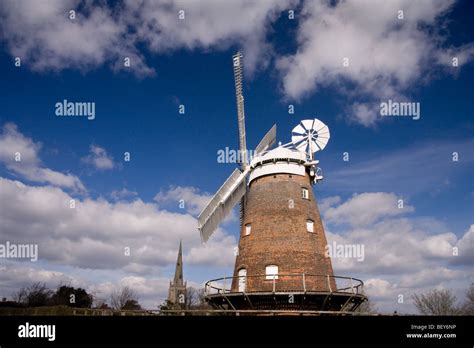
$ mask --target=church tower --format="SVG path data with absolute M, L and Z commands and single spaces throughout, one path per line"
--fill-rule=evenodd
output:
M 169 304 L 176 307 L 184 307 L 185 303 L 186 289 L 186 283 L 183 279 L 183 272 L 182 249 L 182 242 L 180 241 L 179 249 L 178 254 L 175 271 L 174 280 L 170 282 L 169 290 L 168 299 Z

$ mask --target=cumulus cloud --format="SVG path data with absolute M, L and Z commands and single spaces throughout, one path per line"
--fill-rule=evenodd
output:
M 207 193 L 200 192 L 197 188 L 191 187 L 176 186 L 172 186 L 166 190 L 162 190 L 155 195 L 154 199 L 158 204 L 166 207 L 170 207 L 179 208 L 183 209 L 191 214 L 195 215 L 199 214 L 210 200 L 211 196 Z
M 452 8 L 454 1 L 417 1 L 401 0 L 384 2 L 380 1 L 371 1 L 350 0 L 337 2 L 329 1 L 305 1 L 301 14 L 302 20 L 298 28 L 296 53 L 278 58 L 276 65 L 281 74 L 283 92 L 289 99 L 299 99 L 320 88 L 331 86 L 337 86 L 343 94 L 349 97 L 365 97 L 368 103 L 355 102 L 347 111 L 349 120 L 371 127 L 378 119 L 373 105 L 379 105 L 381 99 L 394 98 L 402 98 L 407 89 L 422 78 L 427 71 L 438 66 L 451 67 L 451 59 L 455 56 L 460 58 L 460 66 L 474 58 L 474 44 L 457 47 L 444 47 L 443 37 L 437 29 L 442 21 L 444 15 Z M 399 19 L 399 11 L 403 11 L 403 19 Z
M 138 192 L 130 190 L 126 189 L 128 188 L 124 188 L 120 190 L 113 190 L 110 194 L 110 198 L 111 198 L 116 201 L 119 200 L 123 200 L 132 199 L 138 196 Z
M 258 63 L 266 64 L 272 47 L 266 42 L 266 35 L 272 22 L 280 15 L 281 11 L 296 3 L 296 1 L 287 0 L 281 1 L 270 0 L 258 1 L 242 1 L 222 2 L 214 0 L 205 0 L 198 3 L 184 0 L 156 2 L 140 1 L 126 1 L 128 17 L 127 18 L 130 23 L 130 17 L 138 19 L 137 32 L 137 38 L 146 42 L 152 51 L 159 52 L 167 52 L 178 48 L 193 49 L 197 48 L 210 49 L 222 49 L 238 43 L 244 50 L 246 65 L 252 72 Z M 185 20 L 177 18 L 179 11 L 184 11 Z
M 192 257 L 189 262 L 198 264 L 209 260 L 208 252 L 209 247 L 201 244 L 196 219 L 188 214 L 180 214 L 161 210 L 154 204 L 137 199 L 132 202 L 121 201 L 112 203 L 102 199 L 77 199 L 58 188 L 29 186 L 17 181 L 0 178 L 0 187 L 2 194 L 2 201 L 9 203 L 1 205 L 0 222 L 2 226 L 2 239 L 19 242 L 39 244 L 39 259 L 59 264 L 64 264 L 81 268 L 104 269 L 119 269 L 133 263 L 139 265 L 163 267 L 175 262 L 177 246 L 181 238 L 189 250 L 193 250 Z M 233 247 L 236 243 L 235 239 L 222 233 L 214 235 L 211 242 L 219 245 L 221 254 L 228 264 L 233 256 Z M 75 208 L 70 207 L 70 199 L 75 199 Z M 130 256 L 125 255 L 125 248 L 129 248 Z
M 222 230 L 220 229 L 213 233 L 212 239 L 201 245 L 192 247 L 187 258 L 188 262 L 207 265 L 209 266 L 228 267 L 233 267 L 235 260 L 235 249 L 237 245 L 234 237 L 224 234 Z
M 106 170 L 110 170 L 116 167 L 112 157 L 110 156 L 104 148 L 96 145 L 90 145 L 90 154 L 82 158 L 82 162 L 92 165 L 96 169 L 102 171 Z
M 327 197 L 321 200 L 318 204 L 319 209 L 321 212 L 325 212 L 328 208 L 332 207 L 335 205 L 340 203 L 342 199 L 341 198 L 340 196 L 330 196 L 332 197 Z
M 110 203 L 104 200 L 76 200 L 76 209 L 69 208 L 68 203 L 72 197 L 58 188 L 29 186 L 17 181 L 0 178 L 0 190 L 2 194 L 2 207 L 0 211 L 1 241 L 8 240 L 15 243 L 33 243 L 39 245 L 39 261 L 31 266 L 23 262 L 4 260 L 0 268 L 0 296 L 9 298 L 21 287 L 40 281 L 53 289 L 62 283 L 83 287 L 98 300 L 108 300 L 113 290 L 126 285 L 132 287 L 139 297 L 139 301 L 145 308 L 154 309 L 166 298 L 171 275 L 161 273 L 175 263 L 179 239 L 183 239 L 185 268 L 197 265 L 232 267 L 234 260 L 233 250 L 236 244 L 235 238 L 227 235 L 219 229 L 206 245 L 201 245 L 196 220 L 189 215 L 160 212 L 155 205 L 141 201 Z M 186 278 L 189 286 L 201 287 L 202 285 L 189 280 L 189 273 Z M 125 248 L 130 248 L 130 256 L 125 255 Z
M 119 60 L 123 67 L 123 61 L 125 57 L 129 57 L 133 63 L 133 71 L 138 75 L 148 75 L 153 74 L 153 70 L 144 64 L 144 59 L 127 36 L 127 28 L 118 21 L 111 8 L 104 5 L 100 6 L 91 2 L 75 0 L 47 0 L 40 3 L 34 0 L 8 1 L 1 2 L 0 9 L 2 39 L 5 40 L 12 55 L 19 57 L 32 68 L 39 71 L 49 70 L 56 71 L 68 68 L 87 70 L 97 67 L 107 62 L 114 68 L 119 67 Z M 70 10 L 76 11 L 76 19 L 70 19 Z
M 297 1 L 286 0 L 238 1 L 224 3 L 217 0 L 205 0 L 198 3 L 184 0 L 146 1 L 123 1 L 113 6 L 85 1 L 73 0 L 64 1 L 54 0 L 47 0 L 40 3 L 32 0 L 10 1 L 2 1 L 0 8 L 0 27 L 10 51 L 14 56 L 22 58 L 35 70 L 59 70 L 67 68 L 90 69 L 107 63 L 115 70 L 124 69 L 124 57 L 130 58 L 130 70 L 140 76 L 153 75 L 155 70 L 146 65 L 143 53 L 137 48 L 142 46 L 154 53 L 166 53 L 180 49 L 223 49 L 235 45 L 241 46 L 246 54 L 246 65 L 252 72 L 259 63 L 265 65 L 271 53 L 271 45 L 266 42 L 266 33 L 281 11 Z M 76 18 L 71 20 L 69 16 L 69 10 L 76 10 Z M 185 18 L 179 19 L 180 14 Z
M 453 262 L 455 264 L 469 264 L 474 265 L 474 223 L 459 241 L 456 246 L 458 247 L 459 257 L 454 259 Z
M 41 143 L 35 143 L 32 139 L 25 136 L 20 132 L 15 124 L 11 123 L 6 123 L 3 127 L 0 137 L 0 160 L 6 167 L 10 171 L 30 181 L 34 182 L 45 183 L 84 192 L 86 190 L 83 184 L 79 178 L 71 174 L 64 174 L 45 167 L 43 166 L 39 157 L 39 153 L 41 149 Z
M 341 245 L 364 245 L 364 257 L 362 261 L 355 257 L 333 257 L 332 262 L 336 274 L 354 276 L 365 281 L 365 290 L 377 307 L 383 311 L 414 312 L 415 310 L 410 296 L 416 292 L 422 292 L 434 288 L 452 288 L 460 298 L 469 286 L 469 277 L 472 277 L 472 238 L 473 224 L 461 237 L 451 232 L 440 222 L 432 218 L 422 218 L 410 216 L 409 211 L 415 209 L 401 210 L 396 214 L 390 206 L 397 201 L 394 194 L 378 192 L 356 195 L 343 202 L 338 196 L 325 199 L 330 203 L 322 212 L 327 228 L 326 234 L 329 244 L 335 243 Z M 403 295 L 405 301 L 399 304 L 399 295 Z M 345 227 L 340 226 L 340 222 L 348 223 Z
M 402 208 L 399 207 L 399 197 L 392 193 L 379 192 L 377 193 L 368 193 L 356 194 L 346 202 L 337 206 L 332 207 L 330 206 L 325 209 L 325 215 L 324 215 L 328 222 L 337 223 L 347 223 L 353 226 L 366 226 L 373 223 L 378 220 L 383 218 L 400 215 L 415 210 L 411 205 L 404 204 Z
M 234 249 L 237 243 L 235 238 L 218 229 L 206 244 L 201 244 L 196 219 L 187 213 L 178 214 L 159 209 L 156 204 L 144 202 L 138 198 L 131 202 L 122 201 L 110 202 L 104 199 L 77 199 L 57 187 L 47 186 L 37 187 L 0 177 L 0 189 L 2 200 L 0 212 L 1 240 L 15 243 L 38 244 L 38 262 L 31 266 L 20 260 L 4 260 L 5 264 L 0 265 L 0 294 L 8 298 L 21 287 L 39 281 L 54 289 L 61 282 L 83 287 L 97 298 L 107 300 L 111 292 L 120 286 L 130 285 L 140 296 L 140 301 L 146 308 L 155 309 L 166 297 L 171 274 L 162 274 L 165 270 L 172 269 L 175 263 L 179 241 L 183 241 L 185 267 L 232 267 L 235 260 Z M 191 274 L 187 274 L 188 285 L 199 287 L 203 285 L 190 280 Z M 75 199 L 75 208 L 70 207 L 70 199 Z

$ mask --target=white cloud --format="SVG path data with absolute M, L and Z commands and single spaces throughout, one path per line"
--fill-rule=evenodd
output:
M 188 262 L 211 266 L 226 267 L 233 267 L 235 260 L 235 249 L 237 245 L 235 237 L 224 234 L 221 229 L 219 229 L 214 232 L 211 239 L 205 243 L 191 248 L 187 258 Z
M 123 190 L 114 190 L 110 193 L 110 197 L 115 201 L 120 200 L 132 199 L 138 196 L 138 192 L 129 190 L 125 188 L 121 189 Z
M 199 214 L 210 200 L 211 196 L 207 193 L 200 192 L 197 188 L 185 186 L 172 186 L 167 190 L 163 190 L 155 195 L 154 200 L 160 205 L 166 206 L 170 206 L 183 209 L 191 214 L 195 215 Z
M 367 292 L 371 297 L 380 298 L 384 298 L 391 297 L 395 298 L 394 294 L 397 292 L 396 286 L 388 281 L 383 279 L 372 278 L 366 280 L 364 285 Z
M 369 104 L 355 103 L 350 109 L 349 119 L 365 126 L 372 126 L 377 120 L 373 105 L 378 105 L 381 98 L 399 98 L 416 82 L 422 80 L 426 71 L 441 65 L 447 68 L 451 66 L 450 54 L 461 57 L 462 64 L 474 58 L 474 44 L 454 48 L 443 48 L 443 37 L 437 27 L 440 18 L 453 7 L 454 1 L 412 1 L 408 0 L 386 1 L 348 0 L 339 2 L 325 1 L 308 1 L 304 3 L 297 35 L 298 47 L 295 53 L 278 59 L 277 66 L 281 74 L 284 94 L 291 99 L 299 99 L 320 88 L 335 85 L 350 99 L 355 96 L 368 98 Z M 399 10 L 403 10 L 404 20 L 398 19 Z M 345 57 L 348 59 L 349 66 L 343 66 Z M 427 30 L 428 25 L 432 30 Z M 346 82 L 350 87 L 346 88 Z
M 446 268 L 446 267 L 439 266 L 433 268 L 421 269 L 414 273 L 401 276 L 400 281 L 400 286 L 406 288 L 421 288 L 436 287 L 445 282 L 448 283 L 451 281 L 461 280 L 467 276 L 468 272 L 459 270 Z
M 283 10 L 297 2 L 288 0 L 280 1 L 271 0 L 255 1 L 239 1 L 223 2 L 216 0 L 206 0 L 198 2 L 182 0 L 159 2 L 140 2 L 128 0 L 126 4 L 127 10 L 127 21 L 135 24 L 137 32 L 136 36 L 137 40 L 146 42 L 151 50 L 157 52 L 168 52 L 179 48 L 192 49 L 200 48 L 205 49 L 217 49 L 228 48 L 236 43 L 243 47 L 246 66 L 252 71 L 259 62 L 265 64 L 272 47 L 266 42 L 266 35 L 270 25 L 280 14 Z M 180 21 L 177 14 L 180 10 L 184 11 L 185 19 Z
M 456 246 L 458 249 L 459 257 L 454 260 L 453 264 L 469 264 L 474 265 L 474 223 L 458 242 Z
M 7 169 L 32 182 L 47 183 L 53 185 L 72 189 L 78 191 L 85 191 L 86 189 L 79 178 L 70 174 L 65 174 L 43 167 L 39 157 L 39 152 L 42 144 L 33 142 L 33 140 L 20 133 L 16 125 L 12 123 L 6 123 L 3 127 L 0 137 L 0 162 L 3 162 Z
M 364 261 L 358 261 L 356 257 L 336 257 L 331 259 L 336 275 L 351 276 L 362 279 L 365 284 L 365 290 L 377 307 L 382 311 L 415 312 L 411 296 L 416 292 L 420 293 L 434 288 L 451 288 L 461 300 L 472 279 L 472 241 L 471 237 L 474 225 L 470 226 L 463 236 L 458 237 L 437 220 L 430 218 L 409 217 L 408 211 L 402 209 L 400 214 L 393 214 L 390 207 L 396 197 L 388 193 L 364 193 L 342 201 L 337 197 L 330 197 L 326 200 L 332 203 L 322 211 L 323 219 L 328 227 L 326 233 L 329 245 L 334 242 L 341 245 L 364 245 Z M 341 227 L 339 221 L 350 223 L 348 227 Z M 403 295 L 404 303 L 398 303 L 399 295 Z M 459 255 L 455 255 L 453 247 L 458 247 Z
M 351 120 L 355 122 L 363 125 L 367 127 L 374 125 L 377 122 L 379 114 L 377 113 L 379 110 L 366 104 L 360 103 L 355 103 L 350 107 L 352 108 L 351 112 L 352 118 Z
M 332 197 L 327 197 L 318 202 L 318 207 L 321 213 L 323 213 L 329 208 L 334 206 L 335 205 L 340 203 L 341 201 L 341 197 L 339 196 L 330 196 Z
M 90 154 L 82 158 L 83 162 L 91 165 L 98 170 L 110 170 L 116 167 L 112 157 L 110 156 L 104 148 L 96 145 L 90 145 Z
M 76 0 L 63 1 L 53 0 L 46 0 L 39 3 L 33 0 L 11 1 L 6 0 L 0 3 L 0 27 L 11 54 L 21 58 L 32 68 L 38 70 L 59 70 L 67 68 L 90 69 L 105 64 L 111 65 L 114 70 L 124 69 L 123 58 L 130 57 L 131 65 L 128 69 L 141 76 L 154 74 L 154 70 L 146 65 L 143 55 L 137 47 L 143 45 L 152 52 L 167 54 L 171 51 L 181 49 L 222 49 L 237 45 L 242 47 L 246 55 L 245 64 L 251 72 L 260 64 L 265 65 L 271 53 L 271 45 L 266 42 L 266 35 L 271 24 L 294 0 L 233 1 L 224 3 L 217 0 L 207 0 L 196 2 L 184 0 L 144 1 L 125 1 L 110 8 L 106 5 Z M 76 10 L 76 19 L 69 20 L 69 10 Z M 179 19 L 178 15 L 181 10 L 185 11 L 185 19 Z
M 58 188 L 28 186 L 16 181 L 0 178 L 0 189 L 2 193 L 2 207 L 0 214 L 0 223 L 2 227 L 2 238 L 16 242 L 37 243 L 39 247 L 39 260 L 83 268 L 104 269 L 119 269 L 133 263 L 138 265 L 164 267 L 175 262 L 177 247 L 181 238 L 192 256 L 188 262 L 192 264 L 209 263 L 209 247 L 220 248 L 220 257 L 230 264 L 229 260 L 233 255 L 233 247 L 236 243 L 235 238 L 217 232 L 211 240 L 209 246 L 201 244 L 196 219 L 188 214 L 180 214 L 159 210 L 156 205 L 137 199 L 132 202 L 121 201 L 112 203 L 100 198 L 95 200 L 89 198 L 81 200 L 76 198 L 76 208 L 70 209 L 69 202 L 74 198 Z M 130 247 L 130 256 L 126 256 L 123 250 Z
M 30 67 L 38 71 L 49 70 L 57 71 L 67 68 L 74 68 L 84 70 L 95 68 L 105 63 L 110 63 L 116 69 L 122 64 L 124 57 L 130 57 L 133 63 L 133 71 L 138 75 L 151 75 L 154 71 L 145 65 L 143 57 L 137 50 L 127 36 L 126 27 L 118 21 L 112 10 L 106 6 L 99 6 L 87 1 L 69 0 L 65 1 L 57 0 L 45 0 L 40 3 L 34 0 L 10 1 L 1 2 L 0 8 L 1 28 L 3 32 L 2 38 L 5 40 L 12 55 L 19 57 Z M 69 17 L 69 10 L 76 10 L 76 17 L 73 21 Z
M 375 222 L 383 218 L 395 216 L 414 211 L 413 207 L 405 203 L 401 210 L 398 203 L 399 197 L 392 193 L 378 192 L 376 193 L 368 193 L 356 194 L 347 201 L 337 206 L 326 208 L 324 214 L 326 221 L 339 224 L 342 223 L 347 223 L 353 226 L 366 226 Z
M 112 203 L 102 199 L 76 199 L 76 209 L 69 208 L 71 196 L 59 188 L 48 186 L 36 187 L 0 177 L 0 191 L 2 195 L 2 206 L 0 210 L 1 240 L 17 243 L 38 244 L 38 262 L 32 266 L 16 260 L 6 260 L 8 272 L 4 272 L 0 265 L 0 295 L 8 297 L 22 286 L 29 285 L 37 281 L 44 282 L 53 289 L 61 282 L 83 287 L 99 298 L 108 299 L 112 290 L 127 284 L 137 291 L 141 303 L 147 308 L 155 309 L 166 297 L 171 275 L 163 274 L 163 270 L 174 269 L 179 241 L 183 240 L 185 269 L 202 266 L 219 268 L 226 267 L 231 268 L 235 260 L 234 248 L 237 244 L 235 238 L 218 229 L 206 244 L 201 243 L 196 219 L 188 214 L 180 214 L 159 210 L 154 203 L 146 203 L 137 198 L 132 202 L 119 201 Z M 193 273 L 184 273 L 189 285 L 199 287 L 202 285 L 192 281 Z M 125 255 L 125 247 L 130 248 L 130 256 Z

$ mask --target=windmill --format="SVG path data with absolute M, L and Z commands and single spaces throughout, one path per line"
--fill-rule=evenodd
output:
M 267 132 L 255 149 L 253 158 L 249 160 L 246 142 L 244 100 L 242 90 L 242 54 L 238 53 L 233 56 L 239 138 L 240 168 L 236 168 L 216 193 L 198 217 L 198 227 L 203 242 L 207 241 L 223 219 L 240 203 L 240 238 L 233 276 L 213 280 L 206 283 L 206 298 L 213 307 L 236 310 L 255 309 L 279 310 L 283 309 L 348 311 L 356 309 L 366 298 L 362 293 L 363 282 L 358 279 L 334 276 L 331 261 L 325 250 L 327 242 L 312 186 L 323 179 L 318 160 L 313 157 L 315 153 L 324 149 L 330 138 L 329 128 L 318 119 L 303 119 L 292 131 L 291 141 L 272 149 L 276 141 L 276 124 Z M 294 301 L 288 300 L 290 294 Z

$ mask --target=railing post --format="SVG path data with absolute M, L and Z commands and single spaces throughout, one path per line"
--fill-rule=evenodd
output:
M 225 294 L 226 284 L 226 277 L 224 277 L 223 284 L 223 289 L 222 289 L 224 294 Z
M 353 280 L 351 276 L 350 280 L 351 288 L 351 292 L 354 293 Z
M 304 271 L 302 275 L 303 279 L 303 285 L 304 293 L 306 293 L 306 289 L 305 278 L 305 274 Z
M 329 273 L 327 276 L 328 286 L 331 293 L 332 293 L 332 289 L 330 281 L 330 278 Z
M 276 286 L 275 285 L 275 275 L 273 275 L 273 293 L 275 293 Z

